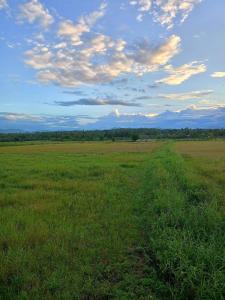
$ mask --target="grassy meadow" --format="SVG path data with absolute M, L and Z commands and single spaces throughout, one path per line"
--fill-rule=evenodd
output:
M 222 300 L 225 296 L 225 141 L 202 142 L 119 142 L 63 143 L 0 144 L 0 299 L 61 299 L 129 299 L 209 299 Z

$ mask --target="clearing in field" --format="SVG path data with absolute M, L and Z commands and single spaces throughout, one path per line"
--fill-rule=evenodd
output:
M 43 144 L 0 147 L 0 208 L 0 299 L 225 299 L 225 258 L 224 254 L 225 234 L 224 192 L 225 178 L 225 142 L 200 142 L 162 143 L 155 142 L 145 143 L 79 143 Z M 200 159 L 200 151 L 205 157 Z

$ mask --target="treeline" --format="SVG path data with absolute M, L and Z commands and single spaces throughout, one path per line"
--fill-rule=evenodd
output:
M 206 139 L 221 138 L 225 138 L 225 129 L 214 129 L 210 130 L 202 129 L 170 129 L 166 130 L 154 129 L 122 129 L 102 130 L 88 131 L 48 132 L 19 133 L 14 133 L 0 134 L 0 142 L 11 142 L 34 141 L 102 141 L 113 140 L 111 141 L 120 140 L 131 140 L 135 141 L 137 140 L 160 139 Z

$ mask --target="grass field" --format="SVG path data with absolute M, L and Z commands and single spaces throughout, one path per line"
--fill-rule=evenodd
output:
M 225 162 L 225 142 L 211 142 L 143 143 L 71 143 L 4 146 L 0 147 L 0 286 L 0 299 L 147 299 L 210 299 L 221 300 L 225 298 Z
M 140 152 L 149 152 L 157 148 L 161 143 L 144 142 L 140 143 L 138 142 L 134 143 L 128 142 L 83 142 L 79 143 L 75 142 L 71 142 L 69 143 L 36 143 L 24 145 L 21 142 L 18 146 L 14 142 L 13 146 L 4 145 L 4 143 L 0 144 L 3 147 L 0 147 L 0 153 L 28 154 L 51 153 L 67 153 L 96 154 L 118 153 Z

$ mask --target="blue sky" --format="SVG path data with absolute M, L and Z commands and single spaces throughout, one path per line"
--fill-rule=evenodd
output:
M 74 117 L 74 127 L 110 116 L 113 111 L 118 115 L 142 115 L 150 118 L 161 114 L 165 111 L 182 111 L 188 108 L 200 112 L 204 109 L 217 110 L 225 105 L 225 62 L 224 58 L 225 48 L 225 0 L 93 0 L 77 1 L 65 0 L 61 1 L 45 0 L 0 0 L 0 111 L 2 116 L 15 115 L 7 121 L 25 118 L 33 120 L 33 116 L 47 115 L 60 123 L 62 116 Z

